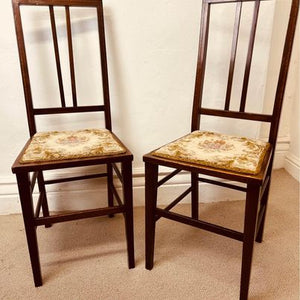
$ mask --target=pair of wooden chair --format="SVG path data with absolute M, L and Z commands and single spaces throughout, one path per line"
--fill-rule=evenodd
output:
M 48 227 L 55 223 L 119 213 L 124 213 L 125 221 L 129 269 L 135 267 L 134 254 L 132 183 L 132 165 L 133 155 L 112 132 L 108 78 L 103 11 L 102 0 L 13 0 L 13 8 L 30 135 L 29 140 L 13 165 L 12 170 L 16 174 L 35 286 L 42 285 L 36 230 L 37 226 L 44 225 Z M 245 111 L 253 50 L 261 0 L 202 0 L 202 12 L 200 37 L 191 129 L 191 133 L 144 156 L 145 165 L 146 231 L 146 268 L 150 270 L 153 266 L 156 221 L 163 217 L 232 238 L 243 242 L 243 248 L 240 299 L 247 299 L 248 294 L 254 241 L 262 242 L 274 154 L 282 105 L 290 60 L 300 0 L 292 0 L 291 8 L 274 105 L 272 114 L 253 113 Z M 37 108 L 33 103 L 21 16 L 21 6 L 42 6 L 48 9 L 54 48 L 59 92 L 61 105 L 56 107 Z M 104 105 L 81 106 L 77 98 L 70 12 L 73 7 L 95 8 L 98 28 Z M 229 2 L 236 3 L 236 12 L 226 96 L 223 109 L 206 108 L 202 104 L 202 100 L 209 31 L 211 6 Z M 199 220 L 198 200 L 199 181 L 246 192 L 246 203 L 243 233 Z M 99 177 L 107 177 L 107 207 L 54 215 L 50 215 L 47 202 L 46 185 L 78 180 L 90 179 Z M 200 131 L 200 115 L 248 120 L 252 122 L 265 122 L 270 124 L 269 137 L 268 142 L 227 135 L 208 131 Z M 244 2 L 254 2 L 254 9 L 241 97 L 240 108 L 236 111 L 230 109 L 231 94 L 242 11 Z M 37 132 L 36 123 L 36 116 L 47 115 L 84 113 L 104 112 L 105 129 L 88 129 L 73 131 L 59 131 Z M 68 47 L 72 97 L 72 105 L 66 106 L 55 14 L 55 6 L 64 7 Z M 164 209 L 157 208 L 157 191 L 159 187 L 181 171 L 191 172 L 191 186 Z M 50 180 L 44 179 L 44 171 L 56 169 L 90 166 L 93 165 L 105 165 L 107 170 L 103 173 Z M 191 218 L 169 211 L 188 194 L 191 194 Z M 158 181 L 158 166 L 172 167 L 175 171 Z M 39 198 L 34 211 L 32 192 L 37 181 L 39 190 Z M 113 181 L 114 174 L 120 179 L 123 189 L 123 196 L 119 195 Z M 236 185 L 210 178 L 227 179 L 243 184 Z M 210 176 L 199 177 L 199 173 Z M 121 163 L 121 171 L 116 165 Z

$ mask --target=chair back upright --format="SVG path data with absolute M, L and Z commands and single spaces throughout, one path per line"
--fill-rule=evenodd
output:
M 261 2 L 269 0 L 202 0 L 201 24 L 196 76 L 193 105 L 192 118 L 191 127 L 192 131 L 200 129 L 200 116 L 205 115 L 265 122 L 270 123 L 269 132 L 269 141 L 272 145 L 276 145 L 280 117 L 291 55 L 296 26 L 297 18 L 299 7 L 299 0 L 291 0 L 291 4 L 290 15 L 286 34 L 278 80 L 272 114 L 245 112 L 253 52 Z M 213 109 L 204 107 L 202 102 L 205 73 L 210 21 L 211 9 L 211 5 L 218 5 L 223 3 L 236 3 L 235 17 L 228 74 L 226 94 L 223 109 Z M 251 25 L 245 68 L 242 83 L 242 89 L 238 111 L 230 109 L 234 73 L 236 60 L 243 6 L 244 2 L 253 2 L 254 6 Z
M 36 116 L 41 115 L 48 115 L 73 113 L 104 112 L 105 128 L 112 131 L 111 118 L 107 62 L 103 10 L 102 0 L 13 0 L 13 9 L 19 55 L 26 106 L 28 124 L 31 137 L 37 132 L 36 120 Z M 21 12 L 21 6 L 35 6 L 48 7 L 51 27 L 52 39 L 55 58 L 58 86 L 60 97 L 60 105 L 57 107 L 48 107 L 36 108 L 33 103 L 32 92 L 26 53 Z M 76 7 L 95 8 L 97 16 L 97 27 L 99 39 L 100 56 L 102 77 L 103 101 L 103 105 L 79 105 L 78 96 L 76 90 L 76 84 L 74 60 L 72 36 L 72 30 L 70 12 L 70 7 Z M 55 15 L 55 7 L 64 7 L 65 13 L 65 22 L 67 35 L 68 55 L 70 74 L 71 89 L 72 95 L 72 105 L 66 105 L 65 95 L 62 72 L 61 61 Z

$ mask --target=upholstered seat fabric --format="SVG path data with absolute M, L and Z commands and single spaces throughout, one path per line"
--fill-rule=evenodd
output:
M 261 166 L 265 155 L 270 145 L 269 143 L 263 141 L 251 139 L 243 137 L 234 136 L 205 131 L 195 131 L 152 152 L 152 154 L 158 156 L 180 161 L 189 162 L 211 167 L 239 172 L 249 174 L 256 174 L 260 172 Z
M 83 129 L 85 130 L 71 131 L 62 131 L 40 132 L 35 134 L 20 160 L 21 163 L 41 162 L 72 159 L 119 154 L 126 152 L 126 151 L 113 136 L 109 130 L 105 129 Z

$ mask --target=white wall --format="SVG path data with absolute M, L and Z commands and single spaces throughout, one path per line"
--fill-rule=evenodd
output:
M 114 131 L 135 154 L 134 169 L 135 202 L 143 204 L 143 168 L 142 155 L 153 149 L 190 131 L 190 118 L 194 83 L 201 5 L 201 0 L 191 0 L 184 2 L 177 0 L 154 0 L 150 1 L 132 0 L 104 0 L 111 96 Z M 15 180 L 9 171 L 14 159 L 28 137 L 25 109 L 11 6 L 9 1 L 5 1 L 0 12 L 0 65 L 1 110 L 0 123 L 1 144 L 0 169 L 0 213 L 14 212 L 19 209 Z M 231 33 L 233 24 L 234 5 L 230 4 L 224 10 L 218 7 L 211 12 L 217 17 L 212 25 L 213 35 L 210 39 L 207 78 L 205 96 L 209 104 L 220 105 L 226 82 L 223 80 L 228 71 L 228 65 L 221 64 L 221 57 L 229 55 L 231 43 L 224 43 L 224 39 Z M 46 73 L 47 82 L 38 82 L 39 77 L 45 74 L 47 66 L 54 66 L 54 57 L 44 54 L 48 47 L 52 47 L 49 32 L 45 31 L 45 26 L 48 21 L 46 14 L 38 16 L 24 13 L 26 29 L 29 33 L 28 57 L 32 64 L 32 82 L 37 83 L 32 92 L 45 103 L 49 103 L 58 95 L 55 76 Z M 97 52 L 91 50 L 90 46 L 95 40 L 94 21 L 81 12 L 73 12 L 72 17 L 73 22 L 75 59 L 79 88 L 78 95 L 87 95 L 83 103 L 101 94 L 98 83 L 98 72 L 91 59 L 97 59 Z M 249 99 L 254 100 L 246 106 L 251 112 L 259 109 L 257 101 L 264 96 L 266 86 L 264 82 L 269 69 L 268 65 L 274 6 L 271 2 L 267 1 L 262 4 L 261 12 L 262 16 L 257 35 L 257 45 L 254 51 L 253 64 L 258 63 L 250 78 Z M 51 129 L 64 128 L 94 127 L 98 125 L 98 120 L 83 117 L 72 121 L 68 118 L 57 117 L 54 121 L 45 120 L 42 124 L 42 128 L 49 124 Z M 247 135 L 259 137 L 259 126 L 246 127 L 242 122 L 233 125 L 205 120 L 205 127 L 217 130 L 225 129 L 226 132 L 240 133 L 241 129 L 245 129 Z M 237 61 L 241 68 L 237 68 L 234 83 L 233 96 L 240 94 L 239 74 L 243 73 L 245 54 L 237 56 Z M 239 48 L 244 51 L 247 47 L 247 21 L 242 24 Z M 187 179 L 183 176 L 177 181 L 165 190 L 171 192 L 185 185 Z M 61 24 L 64 14 L 57 10 L 58 34 L 65 38 L 65 29 Z M 290 110 L 284 110 L 281 128 L 290 128 Z M 80 197 L 79 190 L 96 191 L 93 185 L 80 185 L 71 198 Z M 52 189 L 52 199 L 61 198 L 64 194 L 59 192 L 70 189 L 65 185 L 58 190 Z M 209 201 L 218 201 L 219 191 L 207 191 Z M 246 3 L 243 13 L 248 20 L 251 16 L 252 4 Z M 38 69 L 35 62 L 38 58 L 42 58 L 43 64 Z M 227 195 L 226 199 L 239 199 L 239 195 Z M 66 80 L 66 94 L 70 96 L 70 89 Z M 94 94 L 91 93 L 91 86 L 99 88 Z M 84 50 L 86 55 L 80 57 L 79 50 Z M 63 69 L 64 74 L 68 74 L 67 64 Z M 220 19 L 223 15 L 228 16 L 223 23 Z M 284 133 L 284 138 L 289 139 L 289 133 Z M 54 206 L 55 210 L 63 206 Z M 62 50 L 62 57 L 67 54 Z M 222 71 L 215 71 L 219 66 Z M 271 55 L 274 50 L 271 46 Z M 38 50 L 34 52 L 36 45 Z
M 300 77 L 300 66 L 299 59 L 300 53 L 299 20 L 298 21 L 297 30 L 291 65 L 289 77 L 289 81 L 287 87 L 287 92 L 288 92 L 286 97 L 290 97 L 292 100 L 291 112 L 291 116 L 289 121 L 290 129 L 290 145 L 289 150 L 286 157 L 284 166 L 287 171 L 296 179 L 300 182 L 300 104 L 299 106 L 300 99 L 299 95 Z

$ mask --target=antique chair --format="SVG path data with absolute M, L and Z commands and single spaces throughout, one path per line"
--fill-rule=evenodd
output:
M 240 299 L 244 300 L 248 298 L 249 283 L 254 241 L 262 242 L 274 154 L 282 105 L 294 36 L 299 5 L 299 0 L 292 0 L 290 15 L 287 31 L 272 114 L 246 112 L 246 106 L 247 92 L 257 25 L 262 0 L 203 0 L 198 58 L 191 125 L 191 133 L 147 154 L 143 157 L 145 164 L 146 238 L 146 269 L 151 270 L 153 266 L 156 222 L 162 217 L 235 239 L 243 243 L 240 291 Z M 223 108 L 219 109 L 204 106 L 202 101 L 209 33 L 210 15 L 212 7 L 221 5 L 223 3 L 233 3 L 235 7 L 235 19 L 233 27 L 233 38 L 229 43 L 231 51 L 227 84 L 227 91 L 224 97 Z M 198 218 L 198 188 L 199 181 L 245 192 L 246 196 L 243 233 L 241 232 L 203 221 Z M 253 122 L 261 121 L 270 124 L 268 142 L 237 136 L 208 131 L 199 131 L 200 125 L 200 116 L 214 116 L 219 123 L 226 118 L 241 119 Z M 230 109 L 231 94 L 238 42 L 242 8 L 250 1 L 253 6 L 253 14 L 242 87 L 239 110 Z M 157 206 L 157 198 L 158 188 L 181 171 L 188 171 L 191 175 L 191 184 L 189 188 L 163 209 Z M 191 195 L 191 217 L 170 211 L 178 203 L 190 193 Z M 173 172 L 158 181 L 158 174 L 159 166 L 174 168 Z M 226 180 L 234 181 L 238 184 L 230 184 Z M 199 173 L 204 175 L 199 177 Z
M 105 37 L 104 30 L 103 8 L 101 0 L 12 0 L 13 9 L 26 106 L 30 138 L 12 166 L 12 170 L 16 175 L 27 239 L 35 286 L 41 286 L 42 282 L 36 230 L 37 226 L 44 225 L 48 227 L 55 223 L 107 215 L 111 217 L 118 213 L 123 213 L 125 220 L 128 262 L 129 268 L 135 268 L 134 251 L 132 192 L 132 165 L 133 155 L 112 132 Z M 33 10 L 46 10 L 49 26 L 50 38 L 53 42 L 57 76 L 57 88 L 60 94 L 59 105 L 48 107 L 34 105 L 39 101 L 34 102 L 29 73 L 28 56 L 25 50 L 25 43 L 26 39 L 22 10 L 24 6 Z M 93 13 L 91 20 L 96 24 L 93 28 L 97 35 L 98 55 L 101 65 L 103 104 L 98 100 L 98 105 L 80 105 L 80 100 L 77 93 L 75 81 L 76 68 L 73 55 L 73 40 L 70 14 L 74 8 Z M 106 177 L 108 206 L 52 215 L 49 212 L 46 193 L 46 185 L 79 180 Z M 104 118 L 103 129 L 89 129 L 37 132 L 36 117 L 46 115 L 70 114 L 89 113 L 94 114 L 100 112 Z M 66 40 L 70 73 L 70 84 L 72 92 L 72 104 L 68 106 L 64 85 L 59 43 L 62 39 Z M 86 175 L 83 168 L 79 176 L 47 180 L 43 171 L 86 166 L 96 166 L 96 173 Z M 56 9 L 60 10 L 65 16 L 66 36 L 57 33 Z M 122 183 L 123 195 L 119 196 L 113 181 L 114 171 Z M 38 181 L 39 195 L 35 210 L 32 192 L 36 181 Z M 101 75 L 98 83 L 101 88 Z M 47 85 L 46 77 L 43 84 Z M 121 171 L 117 165 L 121 164 Z M 39 215 L 42 207 L 42 216 Z M 98 122 L 101 124 L 101 117 Z M 34 34 L 34 30 L 29 33 Z

